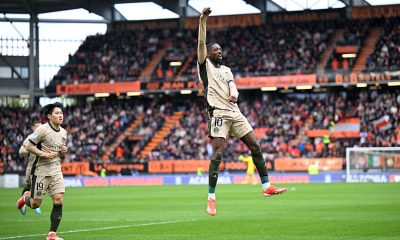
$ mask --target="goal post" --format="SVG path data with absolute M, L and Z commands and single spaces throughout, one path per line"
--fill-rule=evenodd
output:
M 400 147 L 351 147 L 346 149 L 346 182 L 351 182 L 352 175 L 370 173 L 400 172 Z

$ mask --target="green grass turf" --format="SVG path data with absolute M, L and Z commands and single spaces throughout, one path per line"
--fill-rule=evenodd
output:
M 286 194 L 266 199 L 262 197 L 259 185 L 218 185 L 217 190 L 217 217 L 210 217 L 205 213 L 207 190 L 207 186 L 162 186 L 69 188 L 65 197 L 62 221 L 58 231 L 60 236 L 66 240 L 95 239 L 149 239 L 154 240 L 201 239 L 236 240 L 251 239 L 373 239 L 400 239 L 400 186 L 396 184 L 286 184 L 290 188 Z M 48 229 L 51 204 L 50 198 L 46 195 L 42 207 L 43 214 L 37 215 L 29 208 L 26 216 L 22 216 L 15 208 L 15 203 L 21 189 L 0 189 L 0 239 L 43 239 Z M 35 235 L 21 238 L 9 238 L 23 235 Z M 76 230 L 81 232 L 67 232 Z M 99 230 L 108 227 L 114 228 Z

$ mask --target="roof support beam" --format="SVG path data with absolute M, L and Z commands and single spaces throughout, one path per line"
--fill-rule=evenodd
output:
M 186 8 L 186 16 L 200 16 L 201 14 L 201 13 L 192 7 L 193 6 L 187 5 Z
M 277 12 L 285 11 L 287 10 L 283 8 L 279 5 L 274 2 L 275 1 L 270 0 L 266 0 L 267 2 L 267 7 L 266 11 L 276 11 L 274 12 L 278 11 Z
M 100 16 L 101 16 L 109 22 L 118 21 L 125 21 L 127 20 L 118 10 L 114 8 L 114 5 L 102 0 L 96 0 L 98 1 L 92 0 L 88 0 L 86 1 L 78 1 L 77 4 L 82 5 L 82 9 L 83 8 Z
M 267 0 L 245 0 L 246 3 L 251 5 L 255 7 L 256 8 L 258 8 L 261 12 L 265 12 L 266 10 Z
M 285 11 L 287 10 L 283 8 L 271 0 L 244 0 L 246 3 L 251 5 L 257 8 L 263 13 L 270 11 L 273 12 Z
M 39 19 L 38 22 L 45 23 L 80 23 L 99 24 L 105 24 L 109 23 L 108 21 L 104 20 L 82 20 L 76 19 L 78 20 L 72 19 Z M 30 22 L 30 20 L 26 18 L 8 18 L 0 17 L 0 22 Z
M 39 88 L 39 35 L 38 22 L 37 13 L 32 10 L 30 14 L 31 15 L 30 19 L 29 28 L 29 105 L 33 107 L 34 101 L 34 94 L 35 88 Z
M 371 4 L 364 0 L 341 0 L 339 1 L 343 2 L 346 6 L 347 7 L 364 6 L 371 6 Z
M 181 0 L 172 0 L 168 1 L 158 0 L 153 0 L 153 2 L 181 16 L 182 16 L 181 11 L 182 11 L 180 2 Z M 183 6 L 186 6 L 187 5 L 187 0 L 184 0 L 182 1 L 186 1 L 186 4 Z M 184 4 L 183 2 L 182 5 Z

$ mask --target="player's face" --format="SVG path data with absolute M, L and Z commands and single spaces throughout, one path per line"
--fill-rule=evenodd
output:
M 61 125 L 63 122 L 63 113 L 61 109 L 57 107 L 54 108 L 52 113 L 48 115 L 49 121 L 53 124 L 57 126 Z
M 220 45 L 218 44 L 214 44 L 211 49 L 211 51 L 207 54 L 209 54 L 209 58 L 212 62 L 220 64 L 222 63 L 222 49 Z

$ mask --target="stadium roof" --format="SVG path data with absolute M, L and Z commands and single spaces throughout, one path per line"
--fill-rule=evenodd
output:
M 116 4 L 152 2 L 180 16 L 193 16 L 198 15 L 201 10 L 200 6 L 207 5 L 211 5 L 219 2 L 223 2 L 224 0 L 159 0 L 145 1 L 147 0 L 0 0 L 0 13 L 15 14 L 29 14 L 34 13 L 39 14 L 67 10 L 77 9 L 81 8 L 98 15 L 104 18 L 105 22 L 125 20 L 130 20 L 131 18 L 127 17 L 117 9 Z M 232 7 L 232 2 L 239 2 L 252 8 L 259 12 L 266 11 L 298 11 L 310 9 L 321 9 L 342 7 L 349 6 L 365 6 L 389 4 L 399 4 L 400 0 L 242 0 L 225 0 Z M 236 13 L 233 14 L 240 14 L 240 12 Z M 219 14 L 224 16 L 224 13 Z M 148 14 L 151 15 L 150 11 Z

